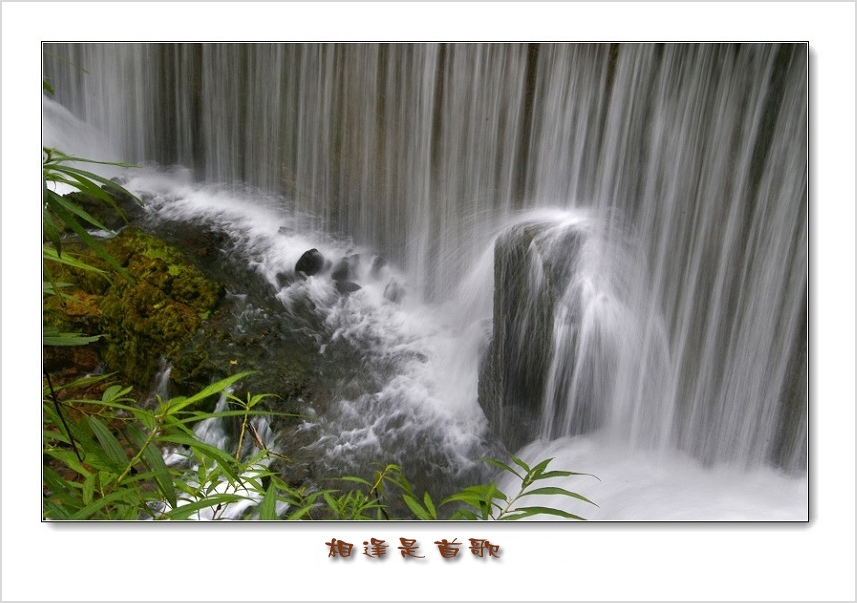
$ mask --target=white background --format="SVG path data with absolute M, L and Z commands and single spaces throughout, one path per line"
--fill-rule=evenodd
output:
M 2 447 L 2 600 L 404 600 L 427 599 L 482 600 L 692 600 L 696 599 L 855 600 L 855 362 L 854 349 L 855 199 L 854 178 L 855 8 L 853 3 L 632 3 L 314 4 L 2 3 Z M 810 53 L 810 388 L 811 521 L 807 524 L 539 524 L 519 525 L 443 524 L 165 525 L 49 525 L 40 523 L 40 297 L 40 51 L 40 41 L 226 41 L 231 39 L 270 41 L 809 41 Z M 328 559 L 324 543 L 333 536 L 356 544 L 373 536 L 398 545 L 398 537 L 418 538 L 425 560 L 404 560 L 393 551 L 381 563 L 356 554 L 347 561 Z M 502 559 L 481 561 L 464 550 L 453 564 L 441 559 L 432 541 L 485 537 L 501 546 Z

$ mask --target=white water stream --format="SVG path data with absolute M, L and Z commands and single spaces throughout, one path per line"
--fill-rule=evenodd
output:
M 228 235 L 234 254 L 271 286 L 285 313 L 296 299 L 309 299 L 323 318 L 322 356 L 340 345 L 358 353 L 374 388 L 362 391 L 343 382 L 339 397 L 307 422 L 326 461 L 348 473 L 354 458 L 438 451 L 440 472 L 465 471 L 497 442 L 479 402 L 480 363 L 491 343 L 495 284 L 495 239 L 510 228 L 536 220 L 550 225 L 533 258 L 574 273 L 556 305 L 539 400 L 540 427 L 519 454 L 529 461 L 555 456 L 554 467 L 595 474 L 601 481 L 576 476 L 562 485 L 599 503 L 597 510 L 570 500 L 566 510 L 597 520 L 806 520 L 806 65 L 801 48 L 680 46 L 652 47 L 567 46 L 427 47 L 252 47 L 243 50 L 214 46 L 160 49 L 134 45 L 106 55 L 98 46 L 61 47 L 94 73 L 89 84 L 57 76 L 58 97 L 89 122 L 87 128 L 46 99 L 45 143 L 90 156 L 162 163 L 181 162 L 189 168 L 148 167 L 125 175 L 128 187 L 145 198 L 151 221 L 203 222 Z M 339 296 L 328 273 L 282 286 L 278 280 L 310 247 L 334 261 L 359 252 L 358 292 Z M 582 254 L 574 257 L 550 237 L 571 222 L 588 233 Z M 147 82 L 161 69 L 203 89 L 201 98 Z M 87 133 L 93 127 L 116 143 L 111 158 Z M 399 304 L 384 296 L 392 281 L 406 292 Z M 131 74 L 132 89 L 115 86 L 120 73 Z M 390 260 L 380 272 L 370 270 L 378 254 Z

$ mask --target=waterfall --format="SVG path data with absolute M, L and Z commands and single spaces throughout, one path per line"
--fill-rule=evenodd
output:
M 303 216 L 305 232 L 324 232 L 386 258 L 407 283 L 414 308 L 446 308 L 445 320 L 468 343 L 431 349 L 472 353 L 454 387 L 472 406 L 478 398 L 496 432 L 513 450 L 535 439 L 554 440 L 594 433 L 639 450 L 679 450 L 702 463 L 781 468 L 800 476 L 807 465 L 807 47 L 795 44 L 47 44 L 43 64 L 60 104 L 106 136 L 125 162 L 189 168 L 198 184 L 216 184 L 240 194 L 255 189 L 277 199 L 277 211 Z

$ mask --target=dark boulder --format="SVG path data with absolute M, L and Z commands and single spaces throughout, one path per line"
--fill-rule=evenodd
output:
M 324 257 L 317 249 L 313 248 L 305 252 L 301 257 L 296 264 L 295 269 L 296 272 L 301 272 L 308 276 L 314 275 L 320 272 L 323 268 L 325 264 Z
M 335 286 L 337 290 L 341 294 L 348 294 L 357 291 L 361 289 L 360 285 L 351 281 L 335 281 Z
M 545 399 L 550 395 L 561 397 L 565 390 L 562 382 L 554 392 L 548 382 L 551 377 L 551 367 L 559 342 L 564 365 L 573 366 L 576 349 L 575 334 L 578 330 L 579 308 L 569 307 L 567 291 L 576 270 L 585 233 L 578 227 L 560 228 L 553 224 L 533 222 L 515 225 L 500 236 L 495 243 L 494 266 L 494 300 L 492 336 L 480 368 L 479 385 L 479 402 L 500 439 L 509 450 L 516 450 L 539 436 Z M 557 341 L 554 331 L 560 303 L 569 328 L 563 330 L 571 334 L 567 341 Z M 562 415 L 565 410 L 565 400 L 552 399 L 548 405 Z M 549 424 L 561 417 L 547 417 Z
M 383 257 L 379 255 L 374 258 L 370 271 L 370 276 L 375 279 L 379 278 L 379 277 L 387 262 Z
M 384 292 L 384 298 L 394 303 L 400 303 L 405 294 L 405 288 L 394 279 L 392 279 L 387 285 Z
M 289 272 L 278 272 L 275 276 L 278 288 L 281 289 L 290 285 L 296 280 L 295 273 Z
M 359 269 L 360 259 L 360 254 L 354 254 L 350 256 L 341 258 L 333 267 L 331 277 L 334 281 L 344 281 L 351 280 L 357 277 L 357 273 Z

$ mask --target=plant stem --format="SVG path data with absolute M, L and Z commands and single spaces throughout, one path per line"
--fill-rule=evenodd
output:
M 61 408 L 50 379 L 49 374 L 45 369 L 44 373 L 57 413 L 65 429 L 74 452 L 79 462 L 84 462 L 79 452 L 74 438 L 62 413 Z

